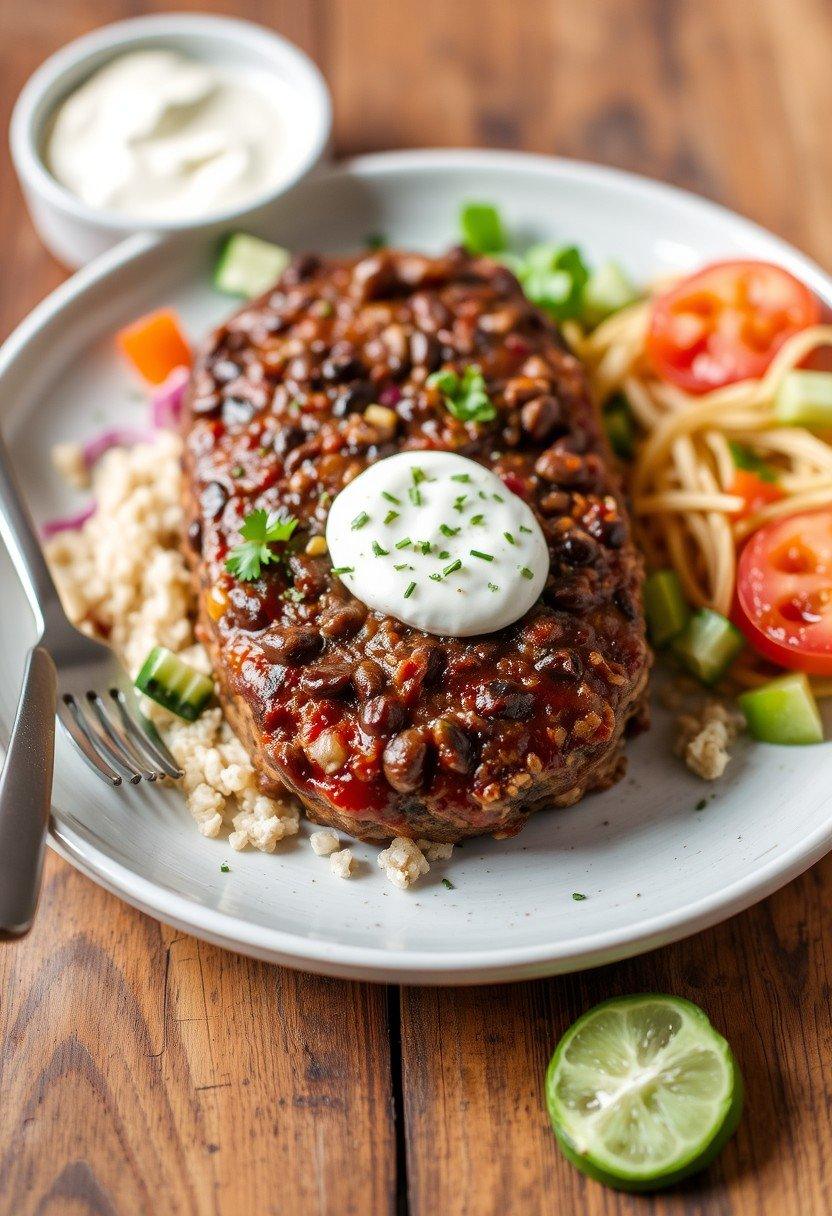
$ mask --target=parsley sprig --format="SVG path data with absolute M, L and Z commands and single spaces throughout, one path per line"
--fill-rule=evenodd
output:
M 437 387 L 442 394 L 445 406 L 454 417 L 461 421 L 478 423 L 492 421 L 496 416 L 496 409 L 486 390 L 485 381 L 479 366 L 472 364 L 466 367 L 461 375 L 450 369 L 437 371 L 430 375 L 426 382 L 429 387 Z
M 264 509 L 255 509 L 246 515 L 241 528 L 242 542 L 232 549 L 226 561 L 226 570 L 241 581 L 253 581 L 259 577 L 262 567 L 279 561 L 282 555 L 271 546 L 284 543 L 290 539 L 298 525 L 298 520 L 291 516 L 285 516 L 276 511 L 268 512 Z

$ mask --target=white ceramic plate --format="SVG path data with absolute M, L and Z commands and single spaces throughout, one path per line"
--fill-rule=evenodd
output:
M 671 723 L 657 710 L 654 728 L 630 747 L 630 775 L 617 786 L 568 810 L 539 813 L 517 839 L 467 841 L 451 862 L 452 891 L 442 885 L 439 865 L 419 887 L 400 893 L 376 869 L 376 848 L 358 845 L 363 872 L 350 882 L 334 878 L 302 837 L 270 855 L 233 852 L 225 842 L 201 838 L 176 791 L 106 789 L 60 739 L 54 791 L 53 847 L 96 881 L 152 915 L 219 944 L 277 962 L 342 976 L 426 983 L 477 982 L 567 971 L 641 952 L 715 923 L 766 895 L 814 862 L 832 846 L 832 745 L 793 750 L 749 744 L 739 748 L 722 782 L 706 787 L 671 757 Z M 262 233 L 295 249 L 350 250 L 361 246 L 367 233 L 383 231 L 393 243 L 436 250 L 455 239 L 459 201 L 477 197 L 498 203 L 515 233 L 577 241 L 593 259 L 615 255 L 638 278 L 693 267 L 709 258 L 742 253 L 783 263 L 832 304 L 832 283 L 807 259 L 749 222 L 689 195 L 606 169 L 503 153 L 416 152 L 366 157 L 305 183 L 279 201 Z M 137 237 L 67 282 L 20 327 L 0 356 L 3 423 L 30 501 L 40 520 L 71 504 L 49 468 L 51 443 L 87 434 L 107 421 L 137 421 L 145 415 L 111 341 L 116 327 L 163 302 L 178 307 L 195 339 L 234 305 L 211 290 L 212 244 L 203 237 L 168 247 Z M 4 554 L 0 559 L 0 738 L 8 738 L 26 646 L 33 640 L 32 619 Z

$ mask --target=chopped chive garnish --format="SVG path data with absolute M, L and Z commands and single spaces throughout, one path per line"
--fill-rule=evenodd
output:
M 404 599 L 410 598 L 412 594 L 416 587 L 416 581 L 411 581 L 408 586 L 404 593 Z
M 332 569 L 332 574 L 338 576 L 349 574 L 354 572 L 354 567 L 343 566 L 345 567 L 338 567 Z
M 494 492 L 492 496 L 495 502 L 504 503 L 505 499 L 500 495 Z
M 460 474 L 452 475 L 451 478 L 453 481 L 466 484 L 471 482 L 471 476 L 465 472 Z
M 389 555 L 389 550 L 384 549 L 375 539 L 372 543 L 372 547 L 373 553 L 377 556 L 385 556 Z
M 470 523 L 474 525 L 481 525 L 484 523 L 485 517 L 484 515 L 478 513 L 471 517 Z
M 453 883 L 447 877 L 443 877 L 441 881 L 443 886 L 447 889 L 451 890 L 455 889 Z
M 461 568 L 463 563 L 458 559 L 444 568 L 443 573 L 444 576 L 448 576 Z
M 232 477 L 239 478 L 243 476 L 245 470 L 243 466 L 238 464 L 232 468 L 231 473 Z
M 499 591 L 499 586 L 489 581 L 488 587 L 493 593 Z
M 576 892 L 572 892 L 572 899 L 579 902 L 587 899 L 587 897 L 584 893 Z
M 412 504 L 416 506 L 421 506 L 423 502 L 421 493 L 416 485 L 409 488 L 409 497 Z
M 505 538 L 511 545 L 516 546 L 517 543 L 514 537 L 510 532 L 507 531 L 503 533 Z
M 399 563 L 394 566 L 395 571 L 413 570 L 413 567 L 406 563 Z
M 401 500 L 390 493 L 386 491 L 382 491 L 382 497 L 388 501 L 396 505 L 402 505 Z
M 442 581 L 442 576 L 433 572 L 429 577 L 432 581 Z
M 418 485 L 428 479 L 425 473 L 420 467 L 413 467 L 411 471 L 414 485 Z
M 447 550 L 441 550 L 437 556 L 441 559 L 446 559 L 450 557 L 450 552 Z
M 458 511 L 463 511 L 467 500 L 467 495 L 459 495 L 454 501 L 454 508 Z
M 388 525 L 394 521 L 399 517 L 399 512 L 392 510 L 388 511 L 383 521 L 385 525 Z
M 394 545 L 396 549 L 401 550 L 409 547 L 413 544 L 409 537 L 405 537 Z
M 357 530 L 366 525 L 370 518 L 369 514 L 365 511 L 361 511 L 353 520 L 351 523 L 352 530 Z
M 453 528 L 446 524 L 442 523 L 439 530 L 444 536 L 449 537 L 455 536 L 459 533 L 460 529 L 459 527 Z
M 490 562 L 494 560 L 494 556 L 493 555 L 479 550 L 471 549 L 470 554 L 475 557 Z
M 488 496 L 485 492 L 480 490 L 478 493 L 479 498 L 483 500 L 487 501 Z
M 418 546 L 422 553 L 422 554 L 426 555 L 430 553 L 433 546 L 430 541 L 421 541 L 423 542 L 418 542 Z
M 222 862 L 220 866 L 220 871 L 223 873 L 230 873 L 230 867 L 227 862 Z
M 533 571 L 529 568 L 525 566 L 520 567 L 520 572 L 523 577 L 529 580 L 533 579 L 534 577 Z
M 532 534 L 532 530 L 524 525 L 520 525 L 519 530 L 524 533 L 528 534 Z

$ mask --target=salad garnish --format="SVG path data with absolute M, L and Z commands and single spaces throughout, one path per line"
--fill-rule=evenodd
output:
M 298 520 L 275 511 L 268 512 L 264 509 L 256 509 L 246 515 L 240 530 L 243 541 L 231 551 L 226 561 L 226 569 L 241 581 L 252 581 L 259 578 L 262 567 L 281 561 L 283 554 L 272 546 L 284 544 L 291 538 L 298 525 Z
M 427 386 L 438 388 L 443 397 L 444 404 L 449 413 L 460 421 L 480 423 L 491 421 L 496 417 L 496 409 L 486 390 L 485 380 L 478 365 L 472 364 L 466 367 L 461 376 L 449 369 L 434 372 L 426 379 Z

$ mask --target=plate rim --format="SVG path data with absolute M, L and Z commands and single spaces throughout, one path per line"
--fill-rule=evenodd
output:
M 832 846 L 832 817 L 781 855 L 732 884 L 668 913 L 654 915 L 633 928 L 609 929 L 555 943 L 436 953 L 428 950 L 387 949 L 373 944 L 351 945 L 315 939 L 211 909 L 139 875 L 57 821 L 54 807 L 49 837 L 50 846 L 82 873 L 141 911 L 214 944 L 278 964 L 344 978 L 429 984 L 501 982 L 574 971 L 636 955 L 702 931 L 767 897 L 818 861 Z M 367 154 L 348 159 L 316 172 L 312 179 L 318 184 L 335 177 L 353 176 L 375 178 L 389 174 L 473 167 L 512 172 L 536 172 L 554 179 L 583 181 L 649 200 L 661 197 L 698 214 L 709 213 L 727 220 L 752 237 L 762 237 L 828 302 L 832 302 L 832 280 L 816 263 L 780 237 L 730 208 L 663 182 L 607 166 L 532 153 L 467 149 L 417 149 Z M 171 244 L 184 237 L 142 235 L 130 237 L 70 277 L 38 304 L 11 333 L 0 349 L 0 384 L 41 329 L 59 319 L 61 312 L 97 283 L 123 267 L 151 254 L 160 244 Z

